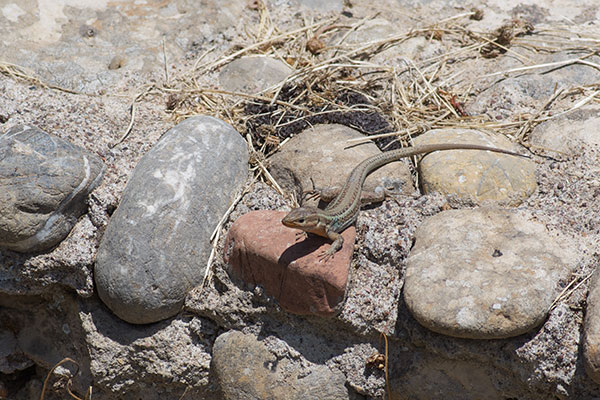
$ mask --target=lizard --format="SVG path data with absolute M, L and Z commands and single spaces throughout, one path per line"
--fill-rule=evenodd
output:
M 342 188 L 329 204 L 323 210 L 317 207 L 305 206 L 293 209 L 282 220 L 282 225 L 324 237 L 333 241 L 329 249 L 320 253 L 320 261 L 327 261 L 343 246 L 343 238 L 340 233 L 356 221 L 361 205 L 362 187 L 367 176 L 374 171 L 387 164 L 405 157 L 445 150 L 482 150 L 530 158 L 530 156 L 503 149 L 481 145 L 444 143 L 446 144 L 428 144 L 398 149 L 381 153 L 370 157 L 358 164 L 351 172 Z M 385 200 L 385 193 L 382 198 L 368 200 L 368 203 Z

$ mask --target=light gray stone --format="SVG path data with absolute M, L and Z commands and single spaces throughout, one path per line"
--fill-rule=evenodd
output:
M 408 259 L 404 289 L 404 298 L 410 311 L 422 325 L 436 332 L 455 337 L 485 339 L 513 337 L 529 331 L 544 321 L 550 306 L 560 290 L 559 281 L 567 279 L 575 259 L 574 255 L 553 238 L 542 224 L 532 221 L 530 216 L 522 212 L 484 208 L 472 210 L 451 210 L 440 213 L 426 220 L 416 233 L 416 241 Z
M 284 80 L 284 79 L 294 71 L 290 66 L 279 60 L 273 58 L 261 56 L 250 56 L 237 59 L 224 67 L 219 76 L 220 85 L 227 90 L 252 94 L 258 93 L 264 90 L 276 85 Z
M 295 192 L 299 197 L 303 191 L 313 189 L 313 183 L 316 188 L 320 189 L 332 187 L 341 187 L 354 167 L 367 158 L 380 153 L 375 144 L 369 143 L 354 145 L 348 140 L 366 137 L 354 130 L 343 125 L 333 124 L 319 124 L 302 132 L 288 141 L 277 154 L 271 157 L 271 166 L 270 171 L 281 186 L 288 192 Z M 407 193 L 412 193 L 414 189 L 409 168 L 405 162 L 399 161 L 388 164 L 368 176 L 364 186 L 364 191 L 375 191 L 377 187 L 389 188 L 393 191 Z
M 419 164 L 419 169 L 422 189 L 425 193 L 438 192 L 447 196 L 452 204 L 463 202 L 471 204 L 480 204 L 484 202 L 492 202 L 496 204 L 515 206 L 520 204 L 532 194 L 537 187 L 535 172 L 535 165 L 531 160 L 521 157 L 485 151 L 471 150 L 452 150 L 435 152 L 425 156 Z M 414 140 L 414 144 L 453 143 L 468 143 L 500 148 L 525 154 L 524 150 L 501 135 L 492 135 L 480 131 L 467 129 L 440 129 L 427 132 Z
M 344 386 L 345 378 L 340 372 L 333 372 L 325 365 L 312 365 L 309 373 L 302 371 L 302 366 L 289 358 L 271 353 L 265 344 L 252 335 L 234 331 L 230 331 L 218 337 L 213 345 L 213 356 L 211 367 L 224 400 L 253 400 L 270 399 L 303 400 L 340 400 L 349 398 L 348 391 Z
M 131 323 L 150 323 L 172 316 L 178 312 L 188 291 L 201 282 L 211 248 L 209 239 L 216 225 L 237 192 L 246 180 L 248 157 L 246 143 L 231 126 L 213 117 L 197 116 L 186 120 L 168 131 L 161 139 L 140 161 L 129 180 L 119 207 L 110 220 L 98 251 L 95 273 L 95 279 L 100 297 L 117 316 Z
M 101 159 L 97 156 L 60 138 L 29 125 L 17 125 L 0 137 L 0 248 L 23 252 L 37 252 L 49 249 L 57 244 L 67 236 L 85 209 L 87 196 L 101 181 L 105 167 Z
M 530 140 L 532 144 L 540 148 L 564 153 L 572 155 L 580 152 L 582 146 L 590 145 L 600 147 L 600 108 L 593 106 L 588 106 L 566 114 L 557 118 L 543 122 L 536 126 L 531 133 Z

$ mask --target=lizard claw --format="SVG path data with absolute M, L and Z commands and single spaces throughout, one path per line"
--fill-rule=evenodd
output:
M 308 237 L 308 235 L 307 233 L 303 231 L 298 231 L 300 232 L 296 232 L 296 241 L 298 241 L 304 239 Z
M 303 202 L 314 199 L 316 199 L 320 198 L 320 191 L 319 191 L 315 189 L 311 189 L 313 190 L 308 190 L 303 192 L 303 194 L 302 198 Z
M 319 260 L 319 262 L 323 262 L 325 263 L 327 262 L 334 257 L 334 253 L 336 252 L 332 252 L 329 250 L 321 252 L 318 256 Z

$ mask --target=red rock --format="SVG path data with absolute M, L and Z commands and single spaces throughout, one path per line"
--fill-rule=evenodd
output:
M 235 277 L 249 284 L 261 285 L 269 296 L 274 297 L 286 311 L 297 314 L 314 314 L 324 316 L 332 315 L 343 302 L 356 235 L 355 227 L 347 228 L 342 234 L 344 238 L 344 246 L 334 256 L 326 262 L 319 261 L 318 255 L 330 246 L 331 240 L 312 235 L 307 238 L 297 237 L 299 231 L 283 226 L 281 222 L 286 213 L 277 211 L 264 210 L 251 212 L 239 218 L 231 227 L 225 245 L 226 252 L 225 259 Z

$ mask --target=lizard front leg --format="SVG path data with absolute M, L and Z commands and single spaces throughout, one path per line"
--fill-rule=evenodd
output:
M 333 241 L 333 242 L 328 250 L 322 252 L 319 256 L 320 261 L 326 262 L 331 258 L 332 258 L 337 251 L 340 250 L 343 245 L 344 240 L 341 234 L 333 231 L 327 230 L 327 237 Z

